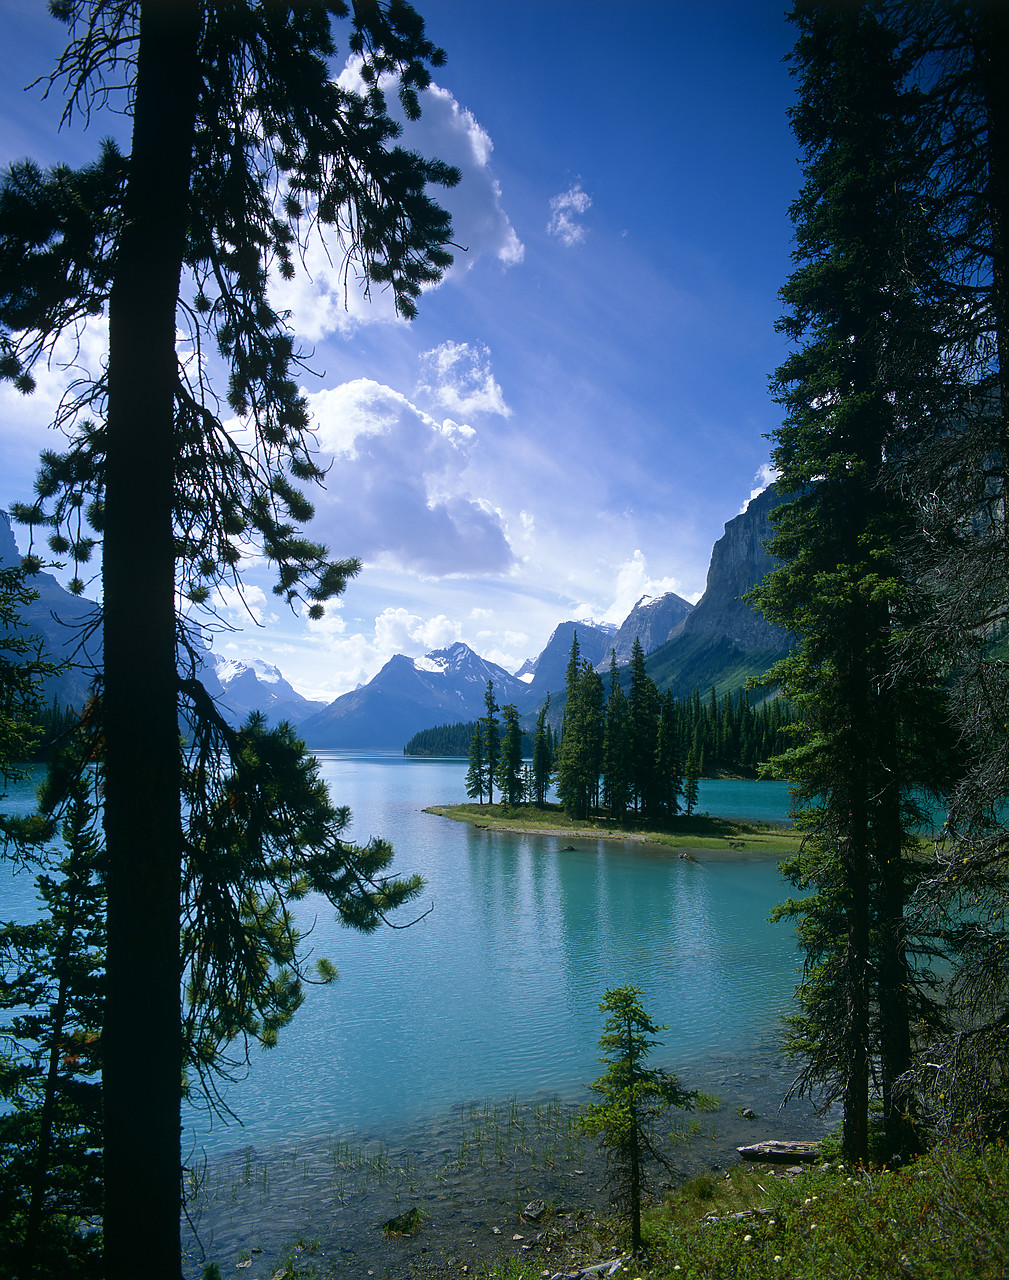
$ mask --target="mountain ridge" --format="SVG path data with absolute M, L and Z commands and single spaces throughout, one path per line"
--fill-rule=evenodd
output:
M 695 606 L 670 591 L 658 597 L 641 596 L 620 626 L 584 619 L 559 622 L 538 657 L 526 660 L 515 675 L 482 657 L 461 641 L 415 658 L 395 653 L 370 681 L 326 704 L 300 695 L 276 667 L 262 661 L 223 657 L 208 648 L 198 675 L 231 722 L 238 724 L 252 711 L 262 712 L 270 723 L 288 719 L 311 746 L 398 749 L 415 733 L 438 723 L 473 720 L 483 714 L 487 680 L 493 681 L 497 704 L 514 703 L 523 715 L 535 711 L 550 693 L 560 707 L 573 637 L 577 633 L 581 657 L 603 671 L 615 650 L 619 666 L 628 662 L 635 638 L 640 638 L 652 679 L 678 696 L 714 685 L 720 693 L 762 673 L 791 645 L 791 636 L 772 626 L 742 598 L 776 564 L 763 545 L 772 532 L 769 515 L 782 499 L 773 484 L 749 501 L 745 510 L 728 521 L 713 548 L 704 592 Z M 81 643 L 89 663 L 100 663 L 99 606 L 68 593 L 51 575 L 42 573 L 32 580 L 41 597 L 24 613 L 24 627 L 41 635 L 53 656 L 66 657 Z M 82 706 L 91 681 L 86 671 L 74 670 L 48 683 L 44 696 L 65 705 Z M 0 512 L 0 565 L 21 561 L 8 516 Z

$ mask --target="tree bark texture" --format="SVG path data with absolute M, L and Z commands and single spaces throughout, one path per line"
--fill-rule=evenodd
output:
M 103 1057 L 106 1280 L 144 1275 L 149 1280 L 178 1280 L 181 1270 L 179 1231 L 181 1042 L 179 915 L 181 850 L 173 517 L 174 464 L 175 324 L 185 238 L 198 78 L 196 0 L 146 0 L 141 6 L 139 58 L 123 233 L 110 302 L 105 532 L 103 551 L 106 763 L 105 828 L 108 864 L 108 952 Z

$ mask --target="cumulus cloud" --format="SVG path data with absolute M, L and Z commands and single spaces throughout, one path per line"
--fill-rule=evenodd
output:
M 264 591 L 258 586 L 245 583 L 240 587 L 227 583 L 219 583 L 215 589 L 211 602 L 213 608 L 222 614 L 231 616 L 239 623 L 250 618 L 258 624 L 276 620 L 276 614 L 267 611 L 267 597 Z
M 485 500 L 468 494 L 463 473 L 477 436 L 473 428 L 447 418 L 440 422 L 423 412 L 400 393 L 369 379 L 358 379 L 308 397 L 309 409 L 322 453 L 332 455 L 336 464 L 316 505 L 323 536 L 343 554 L 353 554 L 431 576 L 474 573 L 502 573 L 511 567 L 513 557 L 500 513 Z
M 422 380 L 418 387 L 418 394 L 427 396 L 440 408 L 463 417 L 479 414 L 494 414 L 507 417 L 512 413 L 505 402 L 501 388 L 491 373 L 489 349 L 484 344 L 446 341 L 436 348 L 421 354 Z
M 587 212 L 592 205 L 592 199 L 582 188 L 579 182 L 566 191 L 559 194 L 550 200 L 551 216 L 547 225 L 548 234 L 558 237 L 566 247 L 571 247 L 584 241 L 587 233 L 584 225 L 578 221 L 579 216 Z
M 62 452 L 67 446 L 63 436 L 46 439 L 46 431 L 54 421 L 69 387 L 77 379 L 93 380 L 98 378 L 107 359 L 108 341 L 108 323 L 105 315 L 90 319 L 75 332 L 66 331 L 57 339 L 48 358 L 39 361 L 32 370 L 37 385 L 33 394 L 23 395 L 8 381 L 0 381 L 0 419 L 3 423 L 4 438 L 2 475 L 0 479 L 0 508 L 14 501 L 30 501 L 40 448 L 52 448 Z
M 417 656 L 432 650 L 447 647 L 462 638 L 460 625 L 442 614 L 426 619 L 403 608 L 388 608 L 375 618 L 374 647 L 383 662 L 396 653 L 404 653 L 408 656 Z
M 603 620 L 615 623 L 622 623 L 638 600 L 645 596 L 657 597 L 669 592 L 682 593 L 682 582 L 673 576 L 653 577 L 649 571 L 645 554 L 637 548 L 630 558 L 617 567 L 615 597 L 603 615 Z
M 755 474 L 754 479 L 755 486 L 751 491 L 748 499 L 743 503 L 738 514 L 745 512 L 749 503 L 761 493 L 778 478 L 778 472 L 770 461 L 762 464 Z
M 436 157 L 460 169 L 463 178 L 455 188 L 432 187 L 431 195 L 452 217 L 455 262 L 445 276 L 455 279 L 467 273 L 483 256 L 494 259 L 506 268 L 522 261 L 525 251 L 504 209 L 500 184 L 491 167 L 492 140 L 470 111 L 461 108 L 450 92 L 434 84 L 421 94 L 422 116 L 417 122 L 404 119 L 391 81 L 385 85 L 390 114 L 398 118 L 404 130 L 398 144 L 424 155 Z M 325 239 L 315 230 L 309 237 L 302 266 L 292 281 L 273 279 L 270 298 L 278 309 L 289 312 L 294 329 L 309 341 L 319 341 L 329 333 L 346 333 L 365 323 L 397 323 L 392 294 L 387 287 L 375 286 L 369 293 L 348 255 L 347 246 L 333 229 L 327 229 Z M 360 75 L 360 58 L 350 60 L 338 80 L 342 88 L 361 93 L 366 89 Z
M 418 657 L 432 650 L 447 647 L 461 638 L 461 625 L 443 613 L 426 618 L 401 607 L 388 607 L 375 617 L 370 627 L 340 634 L 327 627 L 325 619 L 308 623 L 308 636 L 325 654 L 325 679 L 311 689 L 307 696 L 328 700 L 372 679 L 386 662 L 396 654 Z
M 449 91 L 433 84 L 421 97 L 422 115 L 417 122 L 404 121 L 403 143 L 425 155 L 436 156 L 462 170 L 462 179 L 455 188 L 435 190 L 435 200 L 452 215 L 454 242 L 465 251 L 457 252 L 449 277 L 464 275 L 483 255 L 495 259 L 504 267 L 515 266 L 524 259 L 524 247 L 505 212 L 500 184 L 491 167 L 492 140 L 470 111 L 461 107 Z

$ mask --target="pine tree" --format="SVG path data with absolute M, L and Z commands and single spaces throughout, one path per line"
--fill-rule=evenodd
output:
M 991 1117 L 1005 1112 L 1009 1061 L 1005 1028 L 1005 993 L 1009 985 L 1009 896 L 1007 892 L 1006 803 L 1009 798 L 1009 676 L 1004 659 L 1009 628 L 1009 98 L 1004 70 L 1009 58 L 1009 16 L 1004 5 L 927 2 L 892 4 L 888 10 L 914 58 L 912 73 L 922 86 L 912 122 L 929 169 L 921 196 L 931 223 L 942 237 L 935 263 L 943 309 L 944 363 L 928 382 L 933 411 L 890 462 L 898 481 L 914 500 L 919 529 L 913 547 L 913 569 L 920 588 L 916 622 L 903 655 L 914 670 L 938 660 L 949 687 L 949 740 L 958 744 L 963 765 L 949 799 L 949 813 L 933 868 L 914 904 L 951 943 L 953 969 L 946 997 L 955 1014 L 955 1031 L 922 1054 L 922 1095 L 938 1126 L 948 1133 L 968 1116 Z M 965 926 L 965 903 L 976 926 Z
M 650 815 L 655 812 L 657 789 L 657 742 L 659 707 L 659 696 L 655 684 L 647 674 L 642 646 L 636 636 L 632 649 L 630 668 L 630 688 L 628 700 L 629 731 L 631 744 L 631 783 L 635 808 L 639 814 Z
M 497 714 L 500 709 L 494 697 L 493 682 L 489 679 L 485 692 L 485 704 L 486 714 L 479 722 L 483 745 L 485 786 L 488 797 L 488 803 L 493 804 L 494 792 L 494 783 L 496 779 L 501 750 L 500 729 Z
M 603 804 L 611 817 L 620 822 L 626 815 L 631 799 L 631 744 L 627 700 L 620 683 L 616 663 L 615 650 L 611 650 L 610 685 L 606 707 L 602 767 Z
M 786 868 L 794 883 L 815 893 L 780 910 L 797 919 L 807 958 L 790 1047 L 806 1060 L 798 1086 L 844 1104 L 844 1155 L 854 1161 L 868 1158 L 870 1084 L 878 1066 L 888 1155 L 911 1145 L 896 1084 L 911 1063 L 911 1023 L 930 1016 L 927 996 L 909 960 L 904 896 L 913 870 L 915 812 L 910 787 L 922 777 L 913 749 L 930 731 L 920 718 L 921 693 L 894 665 L 894 625 L 906 603 L 906 584 L 897 550 L 907 509 L 884 482 L 883 462 L 905 424 L 921 413 L 919 367 L 939 350 L 917 282 L 927 270 L 930 243 L 916 199 L 915 157 L 907 135 L 902 61 L 874 5 L 832 8 L 803 0 L 791 15 L 799 32 L 792 59 L 800 90 L 791 123 L 806 156 L 804 188 L 791 210 L 797 233 L 796 268 L 781 293 L 789 309 L 780 326 L 797 346 L 776 374 L 777 394 L 787 413 L 772 456 L 789 500 L 774 513 L 777 531 L 768 548 L 782 563 L 753 594 L 767 619 L 799 635 L 799 645 L 771 673 L 798 708 L 806 742 L 787 754 L 785 772 L 799 787 L 804 852 Z
M 398 130 L 386 111 L 379 78 L 395 75 L 407 115 L 416 115 L 428 65 L 441 61 L 409 4 L 261 4 L 182 0 L 126 6 L 103 0 L 65 0 L 53 8 L 71 24 L 71 39 L 52 81 L 67 88 L 67 110 L 89 115 L 125 80 L 133 136 L 128 160 L 107 143 L 94 165 L 43 174 L 28 161 L 12 167 L 0 193 L 0 375 L 31 391 L 31 369 L 62 333 L 108 310 L 108 372 L 65 398 L 57 420 L 72 438 L 67 454 L 44 456 L 36 503 L 15 513 L 30 524 L 51 527 L 53 549 L 82 563 L 102 540 L 104 658 L 103 707 L 108 913 L 107 999 L 103 1044 L 106 1280 L 132 1275 L 140 1256 L 150 1277 L 179 1276 L 180 886 L 183 857 L 177 640 L 188 641 L 175 609 L 177 588 L 198 605 L 224 580 L 237 583 L 244 556 L 262 553 L 278 567 L 277 595 L 316 616 L 358 567 L 353 560 L 335 561 L 298 532 L 313 510 L 296 486 L 323 474 L 310 455 L 307 415 L 296 381 L 299 355 L 266 293 L 271 266 L 287 277 L 310 226 L 339 231 L 350 270 L 390 288 L 401 315 L 412 316 L 420 290 L 448 265 L 449 218 L 426 195 L 427 184 L 456 181 L 457 172 L 389 145 Z M 351 16 L 350 48 L 361 55 L 368 91 L 362 98 L 330 81 L 331 18 Z M 213 361 L 176 359 L 177 323 L 197 352 L 216 350 L 226 367 L 227 395 L 211 387 Z M 135 1031 L 138 1009 L 145 1013 L 146 1070 L 135 1071 Z M 230 414 L 243 418 L 252 447 L 223 425 Z M 201 704 L 192 679 L 183 682 L 189 719 Z M 144 707 L 145 750 L 136 751 L 135 715 Z
M 577 821 L 587 817 L 597 802 L 603 750 L 604 715 L 602 681 L 588 661 L 581 661 L 578 641 L 575 633 L 567 670 L 566 698 L 560 746 L 558 752 L 557 793 L 566 814 Z
M 39 725 L 40 693 L 43 679 L 57 669 L 45 659 L 39 639 L 26 633 L 20 624 L 23 611 L 39 595 L 30 585 L 31 570 L 38 566 L 30 562 L 26 565 L 0 567 L 0 787 L 24 775 L 18 764 L 31 758 L 40 737 Z
M 52 776 L 43 793 L 43 810 L 49 821 L 19 820 L 13 832 L 29 862 L 41 865 L 36 881 L 43 914 L 30 924 L 10 922 L 0 926 L 0 1007 L 10 1018 L 0 1029 L 4 1049 L 0 1064 L 0 1142 L 4 1171 L 0 1186 L 0 1274 L 45 1277 L 98 1276 L 101 1272 L 101 1235 L 92 1228 L 102 1212 L 101 1143 L 101 1028 L 105 940 L 104 856 L 98 822 L 98 776 L 63 753 L 52 768 L 66 777 L 67 787 L 55 785 Z M 52 804 L 63 801 L 62 846 L 54 845 Z
M 654 1129 L 660 1117 L 673 1107 L 691 1110 L 696 1093 L 682 1089 L 677 1079 L 660 1068 L 645 1066 L 645 1061 L 659 1041 L 652 1038 L 665 1028 L 654 1024 L 642 1008 L 640 987 L 627 986 L 606 991 L 599 1011 L 608 1015 L 599 1043 L 607 1069 L 590 1087 L 603 1100 L 589 1105 L 579 1123 L 584 1132 L 600 1136 L 608 1156 L 614 1201 L 626 1210 L 630 1224 L 632 1253 L 639 1254 L 642 1248 L 641 1221 L 642 1197 L 647 1188 L 647 1162 L 650 1158 L 671 1171 L 670 1162 L 657 1145 Z
M 692 748 L 688 753 L 684 769 L 683 790 L 685 812 L 688 817 L 692 815 L 697 804 L 699 791 L 698 782 L 699 774 Z
M 525 784 L 523 776 L 522 743 L 522 733 L 517 710 L 514 704 L 507 704 L 501 708 L 504 726 L 504 732 L 497 772 L 497 779 L 502 803 L 510 807 L 515 807 L 522 802 L 525 792 Z
M 656 797 L 657 815 L 666 820 L 675 817 L 679 810 L 679 797 L 683 786 L 678 746 L 677 713 L 672 693 L 667 689 L 662 698 L 656 741 Z
M 535 804 L 541 806 L 545 804 L 554 765 L 554 756 L 547 719 L 550 701 L 549 694 L 538 714 L 533 745 L 532 766 L 532 787 Z
M 467 796 L 483 805 L 483 799 L 486 788 L 486 763 L 484 749 L 484 736 L 482 723 L 478 721 L 470 739 L 468 766 L 465 783 Z

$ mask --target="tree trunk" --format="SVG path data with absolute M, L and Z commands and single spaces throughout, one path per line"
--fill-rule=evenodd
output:
M 979 50 L 987 123 L 987 194 L 990 222 L 991 246 L 992 296 L 998 369 L 999 448 L 1001 455 L 1001 476 L 1004 560 L 1009 568 L 1009 470 L 1009 242 L 1009 110 L 1009 86 L 1005 72 L 1009 48 L 1009 14 L 1001 5 L 978 6 L 981 37 Z
M 106 1280 L 137 1276 L 179 1280 L 180 1145 L 179 1128 L 181 1052 L 179 914 L 181 849 L 173 540 L 175 323 L 185 238 L 198 79 L 196 0 L 144 0 L 141 6 L 139 56 L 123 234 L 110 301 L 106 489 L 103 565 L 104 603 L 105 830 L 108 862 L 108 951 L 103 1056 Z

